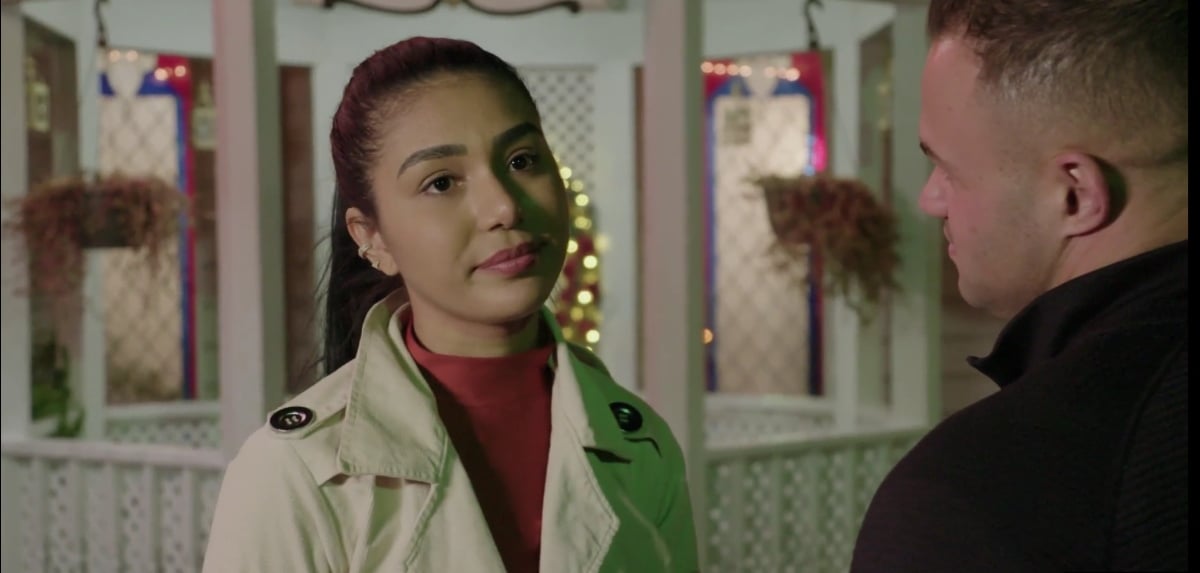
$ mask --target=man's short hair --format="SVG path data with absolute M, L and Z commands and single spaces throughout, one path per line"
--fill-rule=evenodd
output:
M 1155 164 L 1187 158 L 1188 0 L 931 0 L 928 16 L 928 32 L 931 40 L 960 34 L 981 59 L 981 81 L 987 93 L 1011 104 L 1043 125 L 1079 127 L 1131 145 L 1123 150 L 1128 160 Z

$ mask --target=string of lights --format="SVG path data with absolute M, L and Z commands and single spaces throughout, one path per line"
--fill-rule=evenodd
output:
M 599 342 L 602 318 L 600 310 L 600 254 L 603 250 L 603 237 L 599 236 L 595 227 L 591 202 L 582 181 L 572 178 L 572 170 L 566 166 L 561 166 L 560 173 L 568 194 L 570 223 L 570 236 L 565 264 L 551 298 L 553 308 L 565 339 L 593 349 Z

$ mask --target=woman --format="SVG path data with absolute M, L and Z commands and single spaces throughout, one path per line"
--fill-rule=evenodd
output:
M 697 569 L 693 525 L 681 451 L 665 423 L 642 401 L 616 384 L 593 354 L 565 342 L 544 304 L 563 265 L 568 235 L 566 195 L 531 96 L 512 66 L 469 42 L 414 37 L 375 53 L 355 69 L 333 121 L 331 143 L 337 181 L 326 325 L 326 378 L 269 416 L 268 425 L 250 437 L 228 468 L 216 508 L 204 569 L 209 572 L 418 571 L 435 573 L 650 571 L 692 571 Z

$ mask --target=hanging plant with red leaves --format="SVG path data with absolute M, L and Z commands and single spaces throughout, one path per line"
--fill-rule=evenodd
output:
M 70 296 L 78 289 L 83 277 L 84 250 L 91 248 L 125 248 L 137 250 L 152 264 L 160 263 L 169 250 L 165 248 L 178 232 L 181 218 L 189 204 L 185 195 L 172 185 L 156 177 L 115 175 L 92 180 L 77 176 L 51 180 L 36 186 L 27 194 L 12 201 L 8 206 L 14 212 L 6 230 L 24 241 L 29 265 L 29 290 L 53 298 Z
M 895 213 L 881 203 L 863 182 L 852 179 L 838 178 L 822 175 L 789 177 L 767 176 L 753 181 L 764 193 L 771 224 L 777 240 L 775 251 L 787 260 L 807 260 L 814 248 L 824 263 L 824 287 L 831 293 L 843 296 L 864 320 L 886 293 L 898 289 L 896 274 L 900 261 L 897 248 L 899 237 Z

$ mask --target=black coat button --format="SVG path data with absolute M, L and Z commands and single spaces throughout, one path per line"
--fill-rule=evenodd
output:
M 310 424 L 313 420 L 315 416 L 312 410 L 308 408 L 299 406 L 292 406 L 278 410 L 271 415 L 269 422 L 273 429 L 282 432 L 288 432 L 300 429 Z
M 626 432 L 634 432 L 640 429 L 643 424 L 643 418 L 640 412 L 630 404 L 620 402 L 610 403 L 610 408 L 620 428 Z

